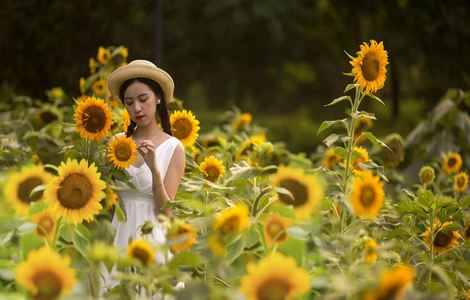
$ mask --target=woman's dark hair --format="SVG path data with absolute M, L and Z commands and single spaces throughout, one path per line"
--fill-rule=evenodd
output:
M 124 95 L 125 91 L 132 83 L 136 82 L 140 82 L 145 84 L 153 91 L 155 95 L 161 99 L 160 103 L 157 106 L 158 116 L 160 120 L 164 132 L 172 136 L 171 126 L 170 121 L 166 98 L 165 100 L 162 89 L 159 84 L 152 80 L 146 78 L 142 78 L 134 78 L 127 80 L 121 85 L 120 90 L 119 97 L 124 105 Z M 136 126 L 136 124 L 132 119 L 127 129 L 126 136 L 128 137 L 132 135 Z

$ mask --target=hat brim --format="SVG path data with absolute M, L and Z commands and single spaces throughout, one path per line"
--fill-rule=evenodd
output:
M 124 82 L 130 79 L 137 78 L 146 78 L 154 81 L 160 85 L 163 91 L 163 96 L 166 101 L 170 101 L 173 97 L 174 83 L 171 77 L 168 73 L 161 69 L 157 67 L 144 65 L 134 65 L 128 64 L 117 69 L 111 73 L 108 77 L 108 81 L 107 83 L 109 91 L 113 97 L 120 98 L 119 94 L 121 86 Z

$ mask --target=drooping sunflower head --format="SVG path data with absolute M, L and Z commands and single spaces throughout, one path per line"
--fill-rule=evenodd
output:
M 39 186 L 48 184 L 53 175 L 45 171 L 43 165 L 36 165 L 34 166 L 23 166 L 19 172 L 13 173 L 8 177 L 5 187 L 5 197 L 14 208 L 18 215 L 23 215 L 21 216 L 27 215 L 30 204 L 34 202 L 44 200 L 43 191 L 39 191 L 32 193 L 33 190 Z
M 344 160 L 340 157 L 340 156 L 336 154 L 334 148 L 328 148 L 328 150 L 326 151 L 324 156 L 322 165 L 327 168 L 333 168 L 341 162 Z
M 467 173 L 463 171 L 454 176 L 454 182 L 453 186 L 454 190 L 458 191 L 459 192 L 465 192 L 468 186 L 469 177 Z
M 59 299 L 60 295 L 68 294 L 76 283 L 76 273 L 74 269 L 70 267 L 70 257 L 62 257 L 56 252 L 48 247 L 43 247 L 36 250 L 32 250 L 28 255 L 27 260 L 20 263 L 17 268 L 16 273 L 16 282 L 27 289 L 32 299 Z
M 369 238 L 364 243 L 364 261 L 371 264 L 375 263 L 377 259 L 377 252 L 376 247 L 377 249 L 377 243 L 375 239 Z
M 191 147 L 195 142 L 198 136 L 198 131 L 200 130 L 199 122 L 195 117 L 193 113 L 184 109 L 185 110 L 177 111 L 173 112 L 170 117 L 170 122 L 172 130 L 173 135 L 177 138 L 186 146 Z
M 267 218 L 264 223 L 264 235 L 268 244 L 268 245 L 272 246 L 273 244 L 280 243 L 284 241 L 288 238 L 287 229 L 291 223 L 291 221 L 279 215 L 271 214 Z
M 98 50 L 98 52 L 97 56 L 98 60 L 101 64 L 107 64 L 111 56 L 110 50 L 100 46 Z
M 172 248 L 175 252 L 179 252 L 184 251 L 188 249 L 196 243 L 196 231 L 194 227 L 187 223 L 182 222 L 176 224 L 171 230 L 169 234 L 170 238 L 170 242 L 172 243 Z
M 380 176 L 375 176 L 369 171 L 365 171 L 359 176 L 355 177 L 352 191 L 350 195 L 350 199 L 352 204 L 353 211 L 357 216 L 369 218 L 375 218 L 377 215 L 383 203 L 384 199 L 384 195 L 383 184 L 380 180 Z
M 278 193 L 278 197 L 279 201 L 286 205 L 292 205 L 295 210 L 297 217 L 302 218 L 306 218 L 310 216 L 312 212 L 316 210 L 320 205 L 324 195 L 322 186 L 318 178 L 314 175 L 306 174 L 303 170 L 282 166 L 280 166 L 276 174 L 271 177 L 271 182 L 274 187 L 278 187 L 286 189 L 292 194 L 292 197 L 284 193 Z
M 108 143 L 107 152 L 107 156 L 110 162 L 116 167 L 121 169 L 125 169 L 135 162 L 137 155 L 137 146 L 134 140 L 130 137 L 125 136 L 124 134 L 120 134 L 111 139 L 112 140 Z
M 365 148 L 358 146 L 359 147 L 354 147 L 353 151 L 356 152 L 355 157 L 353 161 L 353 168 L 356 170 L 362 170 L 361 166 L 358 164 L 363 163 L 365 163 L 369 161 L 369 156 L 368 152 Z
M 129 258 L 134 259 L 138 261 L 144 266 L 149 266 L 153 263 L 155 254 L 155 252 L 152 247 L 146 240 L 141 239 L 139 240 L 135 240 L 129 245 L 127 250 L 127 254 Z
M 365 117 L 361 117 L 357 119 L 356 122 L 354 129 L 354 137 L 353 135 L 354 140 L 357 140 L 363 132 L 368 130 L 368 129 L 372 128 L 373 124 L 373 120 L 369 118 Z
M 394 133 L 390 135 L 385 138 L 385 142 L 390 149 L 386 148 L 382 148 L 382 156 L 385 164 L 393 168 L 399 167 L 400 163 L 404 161 L 405 153 L 405 146 L 404 141 L 399 134 Z
M 296 261 L 292 258 L 279 253 L 273 252 L 261 260 L 257 263 L 249 263 L 247 267 L 247 274 L 242 277 L 240 283 L 240 290 L 249 300 L 290 299 L 295 299 L 309 290 L 310 286 L 310 279 L 308 273 L 303 269 L 298 267 Z
M 84 100 L 79 102 L 75 110 L 74 116 L 77 130 L 80 134 L 81 137 L 90 140 L 101 139 L 109 133 L 112 121 L 112 114 L 110 108 L 104 101 L 104 100 L 93 97 L 86 97 Z
M 214 229 L 219 232 L 223 235 L 228 234 L 234 232 L 239 232 L 247 228 L 249 224 L 249 213 L 247 208 L 243 204 L 239 204 L 232 207 L 225 209 L 215 220 L 214 225 Z
M 441 224 L 440 220 L 435 220 L 433 226 L 428 228 L 423 234 L 424 242 L 428 248 L 433 250 L 433 252 L 437 254 L 453 249 L 458 243 L 458 241 L 461 237 L 458 231 L 446 230 L 446 227 L 454 223 L 448 221 Z M 434 237 L 433 239 L 432 233 L 434 233 Z
M 32 221 L 36 224 L 36 228 L 35 233 L 42 238 L 46 239 L 50 241 L 52 240 L 56 229 L 56 218 L 54 214 L 48 210 L 47 209 L 45 210 L 32 216 Z
M 104 97 L 106 94 L 107 87 L 106 84 L 106 80 L 102 79 L 99 79 L 94 82 L 93 83 L 92 87 L 94 95 L 98 96 L 99 97 Z
M 225 168 L 222 161 L 216 158 L 216 157 L 212 155 L 207 157 L 206 157 L 202 163 L 200 164 L 199 169 L 204 175 L 204 178 L 212 182 L 216 182 L 218 179 L 223 177 L 225 173 Z
M 358 56 L 353 59 L 350 63 L 353 67 L 352 72 L 354 75 L 354 81 L 359 84 L 360 88 L 367 93 L 371 92 L 375 92 L 383 87 L 386 79 L 386 67 L 388 63 L 388 53 L 384 49 L 383 42 L 378 43 L 374 40 L 370 40 L 370 46 L 366 43 L 360 46 L 360 51 L 357 52 Z
M 49 203 L 49 207 L 54 214 L 58 217 L 62 217 L 66 222 L 74 224 L 80 223 L 84 220 L 91 221 L 102 207 L 100 200 L 105 197 L 104 189 L 106 188 L 105 182 L 100 179 L 100 174 L 94 164 L 88 165 L 87 161 L 83 159 L 80 161 L 67 159 L 66 163 L 62 162 L 58 169 L 58 176 L 53 178 L 50 182 L 45 192 L 46 199 Z
M 435 178 L 435 173 L 434 169 L 430 166 L 424 166 L 420 169 L 419 174 L 420 182 L 423 184 L 429 184 L 433 182 Z
M 249 153 L 255 149 L 255 147 L 260 147 L 266 140 L 266 136 L 263 134 L 257 134 L 259 135 L 254 135 L 252 136 L 247 140 L 242 143 L 237 152 L 235 156 L 235 161 L 240 161 L 246 159 L 250 160 L 249 159 L 248 157 Z
M 462 165 L 462 159 L 460 154 L 456 152 L 449 152 L 451 153 L 444 154 L 443 159 L 444 160 L 443 164 L 443 168 L 444 172 L 448 174 L 452 174 L 456 173 L 461 169 Z
M 363 299 L 403 299 L 407 291 L 412 284 L 414 280 L 415 276 L 415 271 L 413 267 L 406 264 L 402 264 L 394 267 L 383 272 L 380 277 L 379 287 L 373 290 L 368 292 Z
M 240 115 L 232 122 L 232 129 L 235 133 L 244 129 L 249 125 L 251 124 L 252 120 L 252 115 L 248 113 L 244 113 Z

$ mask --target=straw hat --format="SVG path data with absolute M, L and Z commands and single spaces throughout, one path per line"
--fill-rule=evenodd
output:
M 174 83 L 171 77 L 168 73 L 161 69 L 151 62 L 146 60 L 134 60 L 128 64 L 117 69 L 108 76 L 108 89 L 113 97 L 119 97 L 119 93 L 122 83 L 129 79 L 140 77 L 150 79 L 158 83 L 161 87 L 163 91 L 165 100 L 170 101 L 173 97 Z

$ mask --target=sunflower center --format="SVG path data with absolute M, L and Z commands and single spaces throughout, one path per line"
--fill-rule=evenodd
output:
M 422 173 L 422 181 L 424 182 L 428 182 L 432 180 L 433 175 L 431 171 L 426 171 Z
M 382 292 L 378 298 L 378 299 L 383 300 L 391 300 L 398 299 L 398 297 L 397 297 L 402 289 L 402 285 L 398 283 L 396 283 L 387 288 Z
M 130 148 L 127 144 L 122 143 L 117 145 L 116 145 L 114 153 L 117 160 L 122 161 L 128 161 L 130 158 L 132 154 L 132 152 Z
M 450 232 L 448 233 L 438 232 L 435 237 L 434 240 L 434 245 L 438 247 L 445 247 L 449 245 L 452 239 L 451 237 L 451 233 Z
M 208 180 L 212 182 L 216 181 L 220 175 L 220 173 L 219 169 L 215 166 L 208 166 L 204 171 L 205 174 L 207 179 Z
M 447 164 L 449 168 L 451 168 L 455 166 L 457 161 L 455 158 L 451 157 L 450 159 L 449 157 Z
M 271 238 L 273 240 L 278 241 L 282 241 L 286 239 L 287 235 L 284 226 L 281 221 L 275 220 L 271 220 L 267 225 L 266 229 L 268 234 Z
M 43 236 L 45 236 L 49 234 L 52 230 L 54 226 L 54 220 L 50 219 L 52 218 L 48 216 L 44 216 L 39 220 L 37 230 L 38 235 Z
M 261 284 L 256 292 L 257 299 L 262 300 L 281 300 L 286 299 L 291 289 L 291 285 L 284 279 L 274 278 L 269 278 Z
M 26 179 L 26 180 L 19 184 L 17 196 L 23 202 L 27 204 L 34 202 L 38 200 L 42 197 L 43 193 L 41 190 L 41 192 L 37 192 L 31 195 L 31 191 L 35 188 L 43 183 L 41 179 L 38 177 L 30 177 Z
M 457 181 L 457 185 L 460 189 L 461 188 L 465 185 L 465 178 L 463 176 L 459 176 L 461 177 L 458 177 Z
M 361 194 L 360 200 L 361 204 L 365 207 L 369 207 L 374 203 L 375 197 L 375 192 L 373 188 L 369 186 L 367 186 L 362 189 Z
M 377 79 L 379 75 L 380 66 L 380 62 L 376 54 L 372 52 L 368 52 L 365 56 L 362 62 L 361 69 L 362 72 L 364 77 L 367 81 L 373 81 Z
M 240 220 L 238 216 L 232 216 L 226 220 L 225 221 L 222 225 L 221 228 L 222 233 L 226 234 L 233 231 L 238 230 L 240 222 Z
M 292 193 L 293 197 L 293 199 L 285 195 L 280 194 L 280 199 L 283 203 L 288 204 L 292 204 L 294 207 L 301 206 L 308 202 L 308 191 L 306 186 L 296 180 L 292 179 L 284 179 L 280 181 L 280 186 L 288 190 Z
M 188 137 L 191 133 L 192 129 L 192 125 L 190 121 L 186 119 L 180 119 L 175 121 L 172 127 L 174 135 L 179 139 L 183 139 Z
M 60 296 L 63 286 L 63 284 L 60 278 L 56 273 L 46 270 L 44 271 L 40 271 L 34 274 L 32 278 L 33 283 L 37 288 L 37 293 L 33 294 L 33 299 L 37 300 L 56 299 Z
M 150 261 L 150 253 L 144 249 L 139 247 L 137 247 L 133 249 L 132 253 L 132 257 L 133 257 L 139 260 L 144 265 L 148 265 Z
M 58 197 L 61 205 L 69 209 L 79 209 L 85 206 L 89 201 L 92 195 L 93 189 L 92 185 L 87 177 L 81 174 L 69 174 L 64 180 L 61 184 L 58 193 Z
M 105 113 L 100 107 L 96 106 L 91 106 L 87 108 L 86 108 L 84 112 L 83 125 L 86 130 L 93 133 L 96 133 L 100 131 L 105 127 L 106 121 L 106 117 Z

